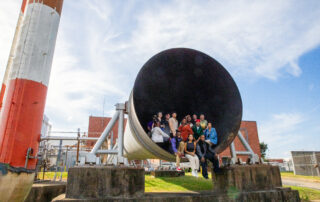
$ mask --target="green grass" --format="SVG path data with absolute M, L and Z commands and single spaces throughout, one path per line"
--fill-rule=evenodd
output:
M 45 180 L 53 180 L 54 178 L 54 176 L 55 172 L 45 172 L 44 179 Z M 66 172 L 62 172 L 62 178 L 63 180 L 67 180 L 68 173 Z M 38 175 L 38 179 L 43 180 L 43 172 L 39 172 Z M 60 178 L 61 173 L 59 172 L 57 172 L 56 180 L 59 180 Z
M 198 178 L 193 177 L 190 173 L 186 173 L 186 176 L 180 177 L 162 177 L 156 178 L 150 175 L 145 175 L 145 191 L 148 192 L 175 192 L 190 191 L 194 191 L 211 190 L 212 188 L 212 180 L 209 178 L 208 180 L 203 178 L 199 176 Z
M 320 200 L 320 190 L 318 190 L 307 188 L 292 186 L 283 186 L 285 187 L 289 187 L 294 190 L 298 190 L 299 192 L 300 197 L 302 200 L 303 201 Z
M 281 172 L 281 177 L 282 177 L 286 178 L 284 177 L 296 178 L 306 180 L 315 182 L 319 182 L 320 184 L 320 177 L 312 176 L 295 175 L 294 174 L 293 172 L 292 172 Z

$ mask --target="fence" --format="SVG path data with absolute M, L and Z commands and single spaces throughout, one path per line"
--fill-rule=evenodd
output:
M 319 176 L 320 178 L 320 151 L 291 151 L 293 163 L 294 171 L 294 173 L 297 175 L 315 176 Z

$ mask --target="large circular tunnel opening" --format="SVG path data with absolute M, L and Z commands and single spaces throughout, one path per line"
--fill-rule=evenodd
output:
M 147 131 L 147 123 L 151 120 L 153 115 L 160 111 L 166 113 L 177 112 L 177 118 L 179 123 L 184 116 L 195 114 L 199 115 L 204 114 L 207 120 L 211 122 L 217 131 L 218 137 L 218 145 L 215 149 L 217 153 L 222 152 L 232 141 L 238 132 L 240 126 L 242 115 L 242 103 L 239 91 L 233 79 L 223 66 L 214 59 L 203 53 L 192 49 L 182 48 L 176 48 L 163 51 L 152 57 L 141 69 L 136 79 L 133 90 L 133 102 L 137 117 L 142 127 Z

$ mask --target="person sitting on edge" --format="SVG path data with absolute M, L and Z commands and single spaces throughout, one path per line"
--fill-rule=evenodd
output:
M 207 127 L 207 123 L 208 124 L 207 120 L 205 120 L 205 118 L 204 114 L 201 114 L 200 117 L 200 125 L 204 131 Z
M 197 120 L 198 120 L 198 119 L 196 114 L 193 114 L 192 117 L 192 121 L 193 125 L 195 125 Z
M 151 132 L 154 126 L 154 120 L 150 121 L 149 121 L 147 125 L 148 133 L 147 133 L 150 138 L 151 136 Z
M 196 143 L 194 142 L 194 138 L 192 134 L 189 134 L 188 136 L 188 140 L 185 144 L 185 148 L 184 150 L 186 158 L 188 158 L 189 161 L 191 165 L 192 173 L 193 176 L 198 177 L 199 161 L 199 159 L 195 153 L 196 153 Z
M 202 168 L 202 174 L 205 179 L 208 179 L 207 162 L 207 160 L 211 161 L 213 165 L 214 169 L 212 170 L 216 173 L 220 171 L 218 158 L 213 150 L 205 140 L 205 136 L 203 135 L 201 135 L 199 140 L 197 144 L 196 150 L 197 156 L 198 156 L 200 160 L 200 164 Z
M 170 137 L 165 132 L 164 133 L 160 127 L 160 122 L 158 121 L 154 123 L 156 124 L 155 125 L 151 132 L 152 132 L 152 138 L 151 138 L 153 142 L 154 142 L 159 146 L 165 150 L 168 150 L 168 141 Z
M 176 158 L 176 169 L 177 171 L 181 171 L 180 166 L 180 158 L 183 156 L 184 152 L 184 143 L 181 137 L 181 135 L 180 131 L 176 131 L 176 135 L 175 137 L 171 137 L 170 142 L 171 140 L 171 147 L 170 152 L 174 154 L 175 154 Z
M 200 125 L 200 120 L 198 119 L 195 124 L 192 128 L 194 135 L 194 139 L 195 137 L 196 142 L 198 142 L 201 135 L 203 135 L 203 131 L 201 126 Z
M 211 146 L 217 145 L 218 140 L 217 133 L 214 127 L 212 127 L 212 123 L 210 121 L 208 124 L 208 128 L 204 131 L 205 139 L 206 139 L 205 141 Z
M 183 140 L 184 141 L 186 142 L 188 138 L 189 133 L 190 134 L 193 134 L 192 128 L 191 130 L 189 123 L 188 125 L 187 122 L 186 118 L 183 118 L 181 122 L 181 124 L 178 130 L 181 132 L 181 136 Z
M 172 116 L 169 120 L 170 134 L 172 137 L 176 136 L 176 132 L 178 129 L 178 122 L 176 118 L 177 116 L 176 112 L 174 112 L 173 111 Z

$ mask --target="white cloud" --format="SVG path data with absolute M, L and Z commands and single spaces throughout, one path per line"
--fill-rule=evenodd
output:
M 302 142 L 304 135 L 303 131 L 306 130 L 301 130 L 302 124 L 307 120 L 302 114 L 297 113 L 282 113 L 273 115 L 271 119 L 261 123 L 259 127 L 259 133 L 260 141 L 263 141 L 268 144 L 269 148 L 269 155 L 273 157 L 283 157 L 287 156 L 288 152 L 289 151 L 297 149 L 298 150 L 304 146 L 307 141 Z
M 254 1 L 204 1 L 200 3 L 196 1 L 147 1 L 132 3 L 117 1 L 65 1 L 60 26 L 49 87 L 46 111 L 55 129 L 68 130 L 79 128 L 86 129 L 89 115 L 102 115 L 102 102 L 106 99 L 105 110 L 107 114 L 111 113 L 116 102 L 122 102 L 127 99 L 132 87 L 136 75 L 141 67 L 151 56 L 165 49 L 175 47 L 188 47 L 201 50 L 220 61 L 234 76 L 247 79 L 253 79 L 266 78 L 275 80 L 286 74 L 298 77 L 302 72 L 298 62 L 299 57 L 320 44 L 320 25 L 318 21 L 320 17 L 320 1 Z M 20 6 L 20 0 L 6 2 L 0 9 L 0 41 L 1 45 L 0 54 L 0 76 L 3 75 L 12 40 Z M 286 122 L 293 123 L 298 120 L 286 117 L 273 117 Z
M 1 83 L 5 71 L 11 46 L 14 35 L 15 29 L 19 14 L 21 1 L 8 1 L 7 2 L 2 4 L 0 8 L 0 28 L 1 32 L 0 37 L 0 75 Z

